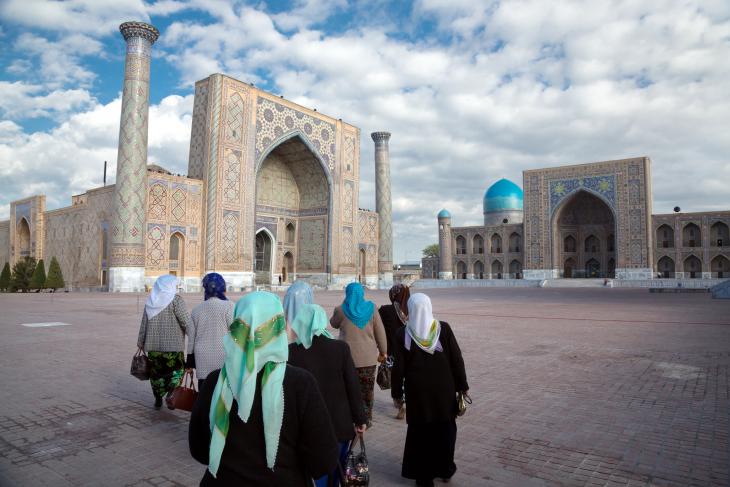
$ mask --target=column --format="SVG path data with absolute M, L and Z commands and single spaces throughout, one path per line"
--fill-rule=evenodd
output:
M 126 53 L 115 186 L 111 221 L 110 250 L 109 291 L 114 292 L 131 292 L 144 290 L 145 257 L 144 252 L 146 197 L 146 186 L 150 61 L 151 48 L 159 35 L 159 31 L 151 25 L 140 22 L 126 22 L 120 25 L 120 31 L 127 44 Z
M 453 268 L 451 243 L 452 239 L 451 230 L 451 215 L 447 210 L 443 209 L 438 215 L 439 239 L 439 258 L 438 279 L 453 279 Z
M 378 288 L 383 289 L 389 289 L 393 284 L 393 266 L 392 217 L 391 187 L 389 153 L 388 143 L 391 136 L 390 132 L 372 132 L 371 136 L 375 144 L 376 204 L 376 211 L 379 217 L 378 266 Z

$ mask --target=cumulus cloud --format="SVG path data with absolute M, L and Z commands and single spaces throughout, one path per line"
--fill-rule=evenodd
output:
M 58 117 L 79 109 L 84 108 L 92 104 L 94 100 L 88 91 L 83 89 L 57 90 L 47 93 L 44 86 L 24 83 L 19 81 L 13 82 L 0 81 L 0 112 L 2 116 L 10 119 L 48 117 Z
M 201 18 L 173 18 L 155 48 L 179 71 L 179 87 L 189 94 L 194 81 L 220 71 L 359 126 L 362 130 L 361 207 L 374 208 L 372 130 L 390 130 L 396 260 L 418 258 L 422 247 L 437 240 L 435 215 L 442 206 L 452 211 L 455 225 L 480 224 L 482 192 L 494 181 L 504 176 L 520 184 L 523 169 L 647 155 L 653 159 L 654 212 L 667 212 L 677 204 L 687 211 L 729 208 L 730 140 L 726 135 L 730 124 L 730 45 L 730 3 L 723 1 L 585 2 L 418 0 L 405 18 L 386 21 L 375 10 L 371 16 L 338 0 L 302 0 L 286 12 L 269 12 L 263 3 L 254 7 L 236 3 L 196 0 L 189 2 L 126 3 L 123 7 L 109 4 L 109 15 L 89 2 L 66 2 L 63 15 L 77 11 L 116 28 L 120 8 L 144 18 L 194 9 L 206 12 Z M 169 97 L 151 109 L 151 120 L 165 120 L 161 125 L 150 124 L 150 158 L 176 172 L 184 172 L 188 152 L 191 96 Z M 11 124 L 0 125 L 0 140 L 18 139 L 11 160 L 24 161 L 39 157 L 35 170 L 43 170 L 45 163 L 36 138 L 69 138 L 72 125 L 83 134 L 94 132 L 102 110 L 118 125 L 118 108 L 111 104 L 80 108 L 91 118 L 83 125 L 74 117 L 49 133 L 27 135 Z M 72 148 L 94 162 L 116 159 L 116 130 L 106 126 L 104 144 L 90 144 L 85 137 Z M 0 14 L 26 25 L 43 26 L 19 14 L 12 0 L 0 7 Z M 328 29 L 326 19 L 340 19 L 348 11 L 347 27 Z M 83 28 L 77 31 L 92 36 L 98 30 Z M 10 156 L 0 152 L 3 167 Z M 57 194 L 71 193 L 60 185 Z

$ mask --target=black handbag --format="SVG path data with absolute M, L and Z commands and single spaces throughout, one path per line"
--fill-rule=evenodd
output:
M 344 465 L 339 465 L 341 480 L 342 487 L 367 487 L 369 484 L 369 470 L 368 461 L 365 448 L 364 440 L 362 434 L 358 434 L 353 441 L 347 454 Z M 353 449 L 359 438 L 360 444 L 360 453 L 355 453 Z
M 376 378 L 377 383 L 382 390 L 390 389 L 391 385 L 391 372 L 393 364 L 393 357 L 388 357 L 385 361 L 381 363 L 378 367 Z
M 149 380 L 150 376 L 150 372 L 151 366 L 148 357 L 142 349 L 138 349 L 136 353 L 133 357 L 131 365 L 130 374 L 139 379 L 140 380 Z

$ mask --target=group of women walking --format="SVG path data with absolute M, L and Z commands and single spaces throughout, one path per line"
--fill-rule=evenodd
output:
M 347 286 L 344 300 L 328 321 L 326 311 L 315 302 L 311 286 L 297 280 L 286 293 L 283 304 L 277 295 L 265 291 L 250 292 L 233 305 L 226 297 L 223 277 L 209 273 L 202 282 L 206 300 L 187 314 L 183 299 L 176 292 L 177 279 L 172 275 L 159 277 L 145 306 L 137 345 L 146 351 L 152 365 L 151 382 L 156 408 L 179 382 L 186 368 L 196 368 L 200 391 L 190 418 L 189 444 L 192 457 L 208 466 L 200 485 L 316 485 L 320 487 L 339 486 L 340 471 L 353 438 L 371 427 L 376 367 L 389 356 L 392 361 L 391 392 L 398 417 L 408 424 L 402 471 L 404 477 L 416 480 L 416 485 L 433 485 L 434 478 L 450 479 L 455 472 L 454 455 L 456 435 L 456 393 L 468 391 L 463 358 L 450 326 L 433 318 L 430 299 L 424 294 L 410 295 L 408 287 L 397 285 L 389 293 L 391 304 L 376 309 L 373 302 L 365 299 L 363 286 L 354 282 Z M 327 326 L 339 330 L 339 339 L 334 339 Z M 184 359 L 186 334 L 188 357 Z

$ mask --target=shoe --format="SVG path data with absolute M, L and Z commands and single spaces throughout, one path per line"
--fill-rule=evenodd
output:
M 171 392 L 169 393 L 168 393 L 165 399 L 166 404 L 168 408 L 168 409 L 173 410 L 175 409 L 175 407 L 172 402 L 172 392 Z
M 162 397 L 155 397 L 155 401 L 154 406 L 155 409 L 160 409 L 162 406 Z
M 401 420 L 405 418 L 406 412 L 405 405 L 404 405 L 400 407 L 398 412 L 396 416 L 396 419 Z

